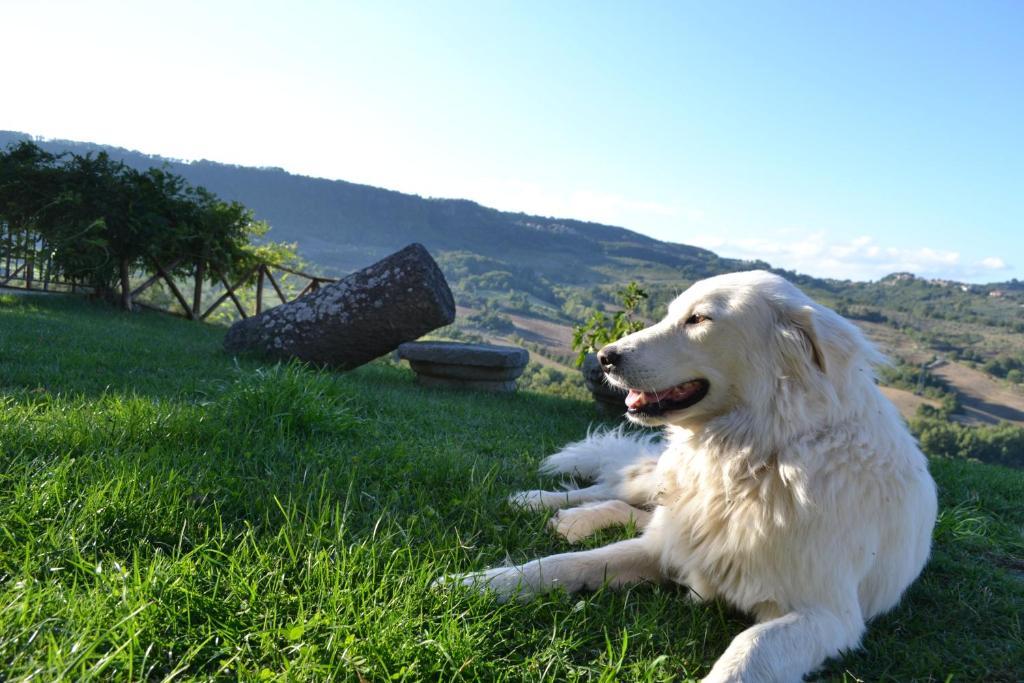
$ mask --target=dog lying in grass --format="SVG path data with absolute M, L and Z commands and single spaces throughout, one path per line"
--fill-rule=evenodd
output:
M 872 368 L 883 359 L 854 326 L 829 309 L 815 303 L 785 279 L 760 270 L 718 276 L 694 284 L 671 304 L 666 319 L 603 348 L 597 355 L 611 384 L 627 390 L 627 417 L 636 424 L 664 426 L 664 441 L 615 431 L 594 434 L 545 459 L 541 470 L 593 483 L 561 491 L 527 491 L 512 496 L 512 503 L 530 508 L 559 510 L 550 525 L 573 541 L 608 526 L 633 522 L 643 530 L 640 536 L 591 550 L 554 555 L 516 566 L 495 568 L 442 580 L 522 599 L 553 589 L 574 591 L 646 581 L 674 581 L 687 586 L 695 599 L 720 598 L 755 617 L 757 624 L 736 636 L 704 681 L 796 681 L 841 651 L 857 647 L 868 620 L 894 607 L 927 562 L 937 506 L 935 487 L 924 458 L 892 404 L 877 389 Z

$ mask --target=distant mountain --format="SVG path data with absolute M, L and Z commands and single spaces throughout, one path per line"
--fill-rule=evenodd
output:
M 424 243 L 433 253 L 466 252 L 505 264 L 519 271 L 532 271 L 557 284 L 578 285 L 618 281 L 618 275 L 642 270 L 655 277 L 691 279 L 745 267 L 768 266 L 720 258 L 714 252 L 687 245 L 660 241 L 623 228 L 595 223 L 499 211 L 462 199 L 433 199 L 353 183 L 295 175 L 278 168 L 241 167 L 208 161 L 186 162 L 98 144 L 61 140 L 34 140 L 41 147 L 51 152 L 97 153 L 102 151 L 136 169 L 161 165 L 224 198 L 242 202 L 272 226 L 271 239 L 298 243 L 302 256 L 330 271 L 339 272 L 360 268 L 413 241 Z M 0 131 L 0 148 L 32 137 L 23 133 Z

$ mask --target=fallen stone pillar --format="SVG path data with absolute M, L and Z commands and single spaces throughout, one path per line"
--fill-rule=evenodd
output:
M 230 328 L 224 340 L 224 347 L 228 352 L 250 351 L 277 358 L 295 358 L 340 369 L 351 369 L 390 352 L 404 342 L 416 339 L 434 329 L 451 323 L 455 317 L 454 299 L 442 272 L 424 247 L 414 243 L 368 267 L 296 300 L 267 310 L 257 316 L 239 321 Z

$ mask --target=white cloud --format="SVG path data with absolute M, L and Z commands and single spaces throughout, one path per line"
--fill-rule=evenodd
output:
M 1004 270 L 1008 268 L 1008 266 L 1002 258 L 996 257 L 988 257 L 981 260 L 979 265 L 984 268 L 990 270 Z
M 763 260 L 777 266 L 821 277 L 858 280 L 877 279 L 894 272 L 910 272 L 923 277 L 968 281 L 991 278 L 995 271 L 1008 270 L 1009 266 L 999 257 L 990 257 L 977 262 L 966 262 L 960 252 L 924 246 L 912 248 L 891 247 L 880 244 L 871 236 L 859 236 L 850 240 L 834 240 L 824 231 L 807 232 L 801 235 L 778 234 L 754 238 L 732 239 L 717 237 L 702 239 L 694 236 L 691 242 L 729 257 Z

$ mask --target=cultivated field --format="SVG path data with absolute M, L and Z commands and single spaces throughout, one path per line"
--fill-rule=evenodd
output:
M 1002 421 L 1008 421 L 1024 425 L 1024 394 L 982 372 L 956 362 L 945 362 L 933 368 L 932 373 L 947 382 L 960 394 L 965 416 L 969 422 L 993 424 Z

